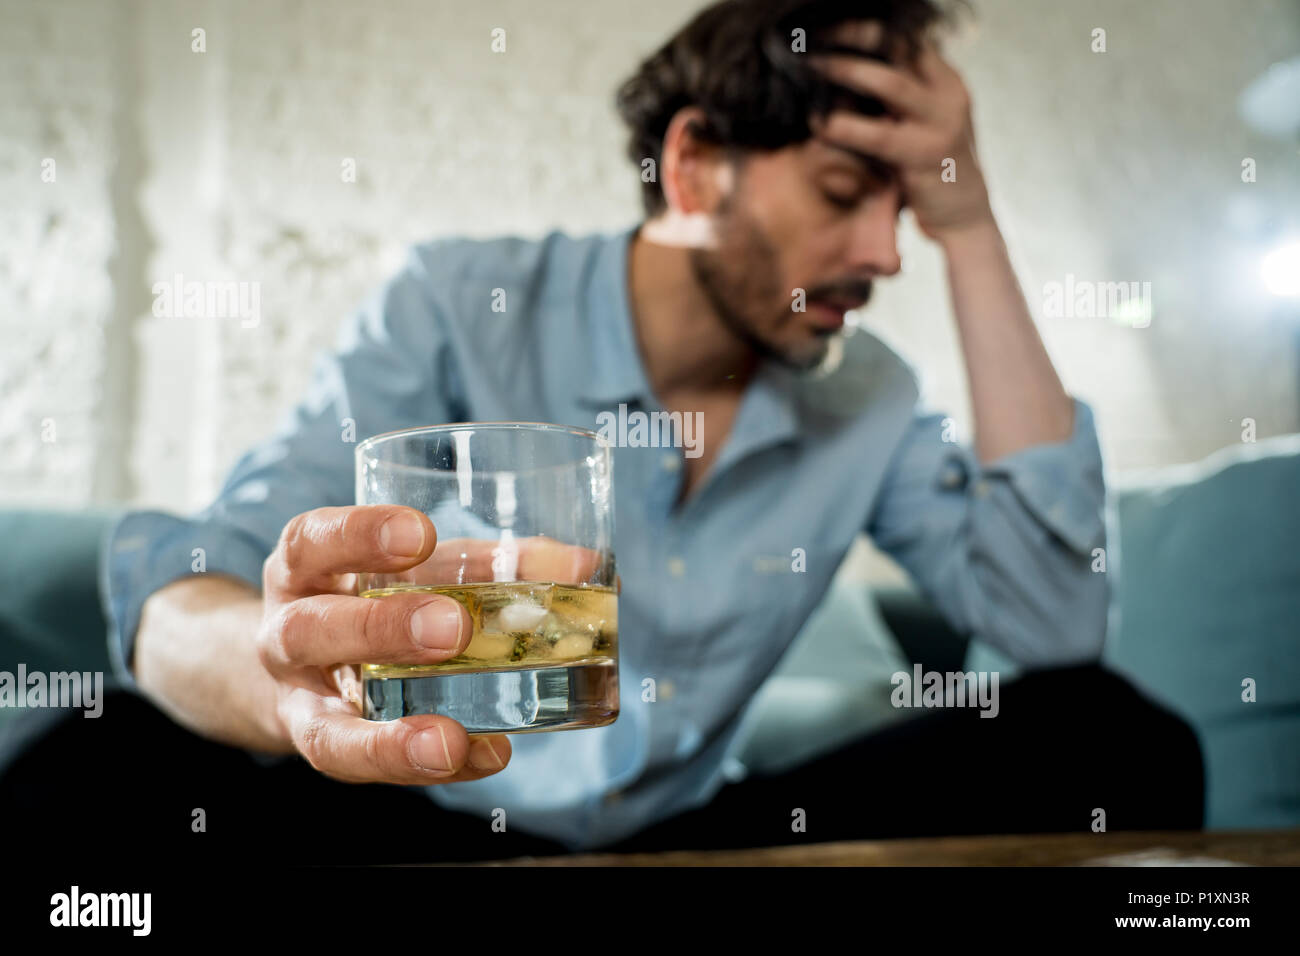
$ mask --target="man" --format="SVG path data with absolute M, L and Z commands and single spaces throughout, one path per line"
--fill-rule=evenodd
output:
M 642 65 L 618 96 L 645 187 L 646 222 L 614 236 L 425 243 L 347 329 L 302 402 L 274 437 L 240 459 L 213 506 L 190 520 L 151 512 L 127 515 L 108 544 L 104 584 L 121 672 L 177 723 L 210 740 L 260 754 L 301 755 L 325 779 L 425 787 L 419 812 L 387 788 L 334 819 L 381 842 L 372 858 L 389 859 L 416 832 L 423 858 L 509 855 L 530 844 L 497 840 L 489 821 L 504 814 L 508 831 L 571 850 L 709 841 L 743 846 L 790 840 L 790 812 L 839 798 L 878 821 L 828 825 L 832 812 L 810 813 L 809 839 L 901 832 L 1088 827 L 1094 807 L 1108 808 L 1116 827 L 1154 822 L 1129 778 L 1163 776 L 1185 807 L 1154 823 L 1199 826 L 1199 756 L 1185 726 L 1147 706 L 1122 682 L 1076 667 L 1055 685 L 1034 677 L 1006 692 L 999 720 L 922 720 L 772 781 L 726 782 L 724 763 L 746 705 L 820 599 L 855 536 L 864 529 L 904 566 L 954 625 L 1034 668 L 1085 663 L 1098 657 L 1105 631 L 1107 578 L 1091 570 L 1094 549 L 1104 546 L 1102 467 L 1089 408 L 1065 393 L 1042 346 L 1010 266 L 975 154 L 967 92 L 931 41 L 940 14 L 928 0 L 863 2 L 732 0 L 709 7 Z M 701 452 L 622 446 L 615 453 L 623 711 L 613 726 L 561 733 L 469 738 L 453 719 L 429 716 L 371 723 L 358 716 L 352 666 L 363 661 L 442 662 L 468 640 L 465 611 L 448 598 L 412 594 L 374 603 L 354 596 L 355 572 L 405 570 L 433 553 L 438 529 L 411 509 L 352 506 L 352 446 L 338 437 L 350 417 L 359 436 L 447 421 L 530 419 L 590 427 L 617 408 L 702 415 Z M 919 414 L 912 371 L 870 334 L 842 335 L 845 312 L 866 304 L 873 282 L 900 272 L 895 227 L 902 207 L 943 251 L 971 391 L 975 447 L 945 441 L 940 416 Z M 1129 721 L 1143 721 L 1170 743 L 1154 763 L 1120 747 L 1109 765 L 1099 753 Z M 759 557 L 804 552 L 807 570 L 773 577 Z M 304 806 L 339 797 L 296 778 Z M 207 573 L 191 572 L 193 548 L 204 548 Z M 641 698 L 645 676 L 662 690 L 654 702 Z M 242 768 L 261 802 L 276 799 Z M 940 762 L 963 761 L 957 785 Z M 1015 769 L 1032 758 L 1038 775 Z

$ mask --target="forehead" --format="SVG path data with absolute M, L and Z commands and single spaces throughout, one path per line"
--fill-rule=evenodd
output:
M 772 150 L 743 150 L 732 153 L 733 167 L 746 182 L 758 184 L 773 183 L 792 175 L 812 178 L 824 175 L 846 175 L 860 181 L 862 186 L 872 191 L 886 188 L 898 182 L 897 170 L 881 160 L 814 137 L 809 139 Z

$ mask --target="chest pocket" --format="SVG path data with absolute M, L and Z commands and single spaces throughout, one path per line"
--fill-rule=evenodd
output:
M 838 566 L 838 555 L 831 555 L 829 547 L 810 540 L 806 545 L 789 545 L 771 543 L 766 547 L 758 547 L 746 555 L 737 555 L 733 571 L 738 594 L 744 595 L 746 610 L 759 616 L 755 624 L 766 629 L 798 627 L 802 624 L 803 609 L 813 597 L 823 591 Z

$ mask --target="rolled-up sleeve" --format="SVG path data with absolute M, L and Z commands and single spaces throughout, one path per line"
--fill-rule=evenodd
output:
M 306 396 L 281 421 L 271 437 L 245 453 L 234 465 L 215 500 L 204 510 L 187 518 L 158 511 L 127 511 L 104 538 L 100 564 L 100 591 L 108 622 L 109 655 L 123 684 L 135 690 L 131 656 L 143 604 L 150 594 L 174 581 L 194 574 L 229 575 L 261 591 L 262 567 L 288 521 L 295 515 L 319 507 L 354 503 L 354 450 L 358 441 L 380 432 L 447 421 L 456 388 L 437 370 L 449 367 L 434 279 L 427 273 L 427 248 L 413 250 L 402 271 L 382 286 L 342 329 L 334 350 L 318 356 Z
M 1073 432 L 1067 440 L 1030 447 L 983 465 L 968 446 L 944 441 L 944 419 L 938 415 L 918 415 L 897 449 L 866 529 L 878 546 L 897 560 L 955 628 L 1000 650 L 1019 665 L 1046 666 L 1097 659 L 1104 643 L 1109 593 L 1105 564 L 1105 490 L 1102 462 L 1091 408 L 1075 399 Z

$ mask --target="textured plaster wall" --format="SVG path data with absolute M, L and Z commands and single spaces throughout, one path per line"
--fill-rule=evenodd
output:
M 636 171 L 625 161 L 611 91 L 637 60 L 701 5 L 693 0 L 442 3 L 262 0 L 0 0 L 0 204 L 0 322 L 5 323 L 0 365 L 0 472 L 5 502 L 70 505 L 124 501 L 186 510 L 207 502 L 238 452 L 265 434 L 306 383 L 312 351 L 331 345 L 340 322 L 394 265 L 405 243 L 434 235 L 610 230 L 638 216 Z M 1078 2 L 977 0 L 977 27 L 952 50 L 975 96 L 981 153 L 1032 309 L 1040 313 L 1043 283 L 1066 278 L 1152 282 L 1154 313 L 1149 329 L 1124 328 L 1102 319 L 1041 319 L 1041 330 L 1068 386 L 1097 408 L 1106 455 L 1115 470 L 1197 458 L 1240 439 L 1240 419 L 1256 418 L 1259 437 L 1297 430 L 1300 316 L 1259 295 L 1251 273 L 1260 250 L 1242 229 L 1275 226 L 1300 205 L 1296 148 L 1254 139 L 1234 116 L 1236 93 L 1271 62 L 1300 50 L 1300 6 L 1284 0 L 1169 0 Z M 965 383 L 938 256 L 912 229 L 903 231 L 904 279 L 883 285 L 863 320 L 925 369 L 929 396 L 969 429 Z M 260 282 L 261 322 L 152 316 L 152 285 L 175 276 Z M 1241 183 L 1240 161 L 1257 159 L 1258 183 Z M 1090 52 L 1092 28 L 1107 29 L 1107 53 Z M 57 182 L 40 182 L 42 158 L 56 158 Z M 491 52 L 492 29 L 505 28 L 506 52 Z M 193 29 L 205 30 L 206 53 L 191 50 Z M 356 160 L 356 182 L 342 181 L 343 160 Z
M 132 376 L 128 339 L 130 316 L 119 288 L 136 252 L 121 242 L 120 227 L 136 228 L 128 197 L 135 156 L 121 142 L 121 128 L 130 122 L 123 109 L 129 73 L 121 64 L 127 26 L 107 5 L 90 0 L 38 4 L 5 1 L 0 7 L 0 222 L 0 485 L 6 500 L 74 504 L 124 493 L 124 464 L 130 421 L 121 411 L 121 394 Z

